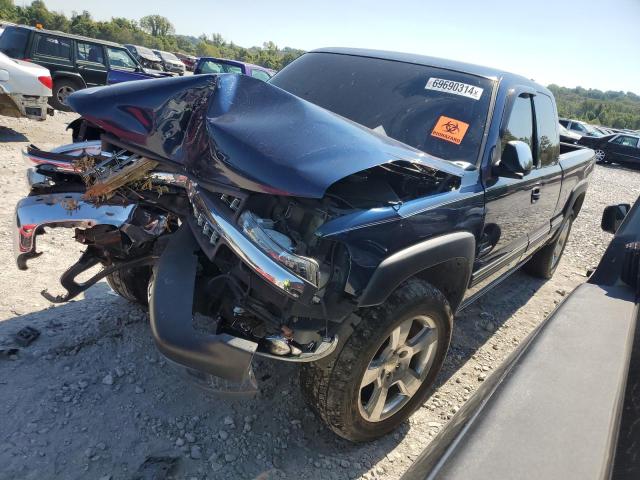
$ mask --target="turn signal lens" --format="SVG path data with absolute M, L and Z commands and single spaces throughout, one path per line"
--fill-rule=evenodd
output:
M 44 86 L 50 89 L 52 89 L 53 84 L 52 79 L 50 76 L 41 76 L 37 78 Z

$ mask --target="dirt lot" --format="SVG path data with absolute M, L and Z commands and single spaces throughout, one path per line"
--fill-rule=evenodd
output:
M 582 211 L 575 224 L 566 252 L 554 279 L 545 282 L 517 273 L 479 302 L 458 315 L 451 350 L 433 396 L 398 432 L 371 444 L 353 445 L 334 437 L 306 408 L 299 393 L 296 367 L 284 364 L 261 363 L 255 368 L 261 390 L 255 399 L 242 399 L 207 392 L 162 359 L 152 343 L 145 312 L 112 294 L 103 281 L 75 301 L 57 307 L 50 304 L 38 293 L 45 287 L 58 294 L 57 277 L 80 254 L 80 245 L 71 241 L 71 232 L 56 233 L 41 241 L 42 258 L 32 261 L 30 272 L 18 272 L 12 257 L 12 216 L 14 203 L 26 192 L 19 150 L 31 142 L 45 149 L 70 141 L 63 127 L 74 116 L 59 114 L 42 123 L 0 117 L 0 266 L 0 348 L 12 345 L 12 335 L 25 325 L 40 329 L 41 337 L 14 357 L 0 356 L 0 479 L 90 478 L 130 479 L 149 455 L 177 457 L 173 478 L 337 478 L 398 478 L 486 377 L 575 286 L 584 281 L 587 270 L 596 265 L 611 236 L 599 230 L 602 207 L 615 202 L 633 202 L 640 191 L 640 172 L 614 167 L 597 167 Z

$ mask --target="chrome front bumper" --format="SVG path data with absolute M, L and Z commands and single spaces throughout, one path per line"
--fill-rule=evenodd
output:
M 318 290 L 313 284 L 298 276 L 276 262 L 252 242 L 238 229 L 232 215 L 223 213 L 229 208 L 215 199 L 212 195 L 191 182 L 186 188 L 193 208 L 196 221 L 191 225 L 196 234 L 201 235 L 200 241 L 205 241 L 216 247 L 222 242 L 228 246 L 238 257 L 245 264 L 261 278 L 276 289 L 297 300 L 302 299 L 308 299 Z
M 82 200 L 82 193 L 60 193 L 25 197 L 19 201 L 16 207 L 14 219 L 14 253 L 18 269 L 27 270 L 27 260 L 41 255 L 36 250 L 36 237 L 44 233 L 44 227 L 87 228 L 100 224 L 111 225 L 115 227 L 121 227 L 130 217 L 136 205 L 105 205 L 97 206 Z

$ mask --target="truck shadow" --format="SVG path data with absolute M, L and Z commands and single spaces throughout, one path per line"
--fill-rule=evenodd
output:
M 408 421 L 395 432 L 372 443 L 355 445 L 339 438 L 311 413 L 299 392 L 298 369 L 295 365 L 259 360 L 254 363 L 261 391 L 254 399 L 205 390 L 181 371 L 163 360 L 153 344 L 144 310 L 113 295 L 102 281 L 87 292 L 85 299 L 0 321 L 0 349 L 15 346 L 12 335 L 25 326 L 36 327 L 42 335 L 29 346 L 21 349 L 13 359 L 0 355 L 0 403 L 4 408 L 0 421 L 0 432 L 20 450 L 29 437 L 24 433 L 25 425 L 34 423 L 49 430 L 44 439 L 52 446 L 60 446 L 60 451 L 24 460 L 31 471 L 51 472 L 54 465 L 58 476 L 73 476 L 73 471 L 55 462 L 63 454 L 68 466 L 86 462 L 83 451 L 100 442 L 108 445 L 110 455 L 92 463 L 89 473 L 108 468 L 117 478 L 136 470 L 149 455 L 170 454 L 180 457 L 175 474 L 182 477 L 193 475 L 219 451 L 222 457 L 213 460 L 221 465 L 218 478 L 253 478 L 276 469 L 296 478 L 326 478 L 329 471 L 354 478 L 364 474 L 386 457 L 395 455 L 394 450 L 411 429 Z M 465 364 L 517 310 L 528 302 L 545 282 L 517 272 L 511 278 L 457 316 L 450 351 L 436 385 L 441 386 Z M 189 451 L 175 444 L 185 434 L 179 423 L 199 418 L 192 429 L 202 450 L 202 460 L 189 459 Z M 9 467 L 6 471 L 20 477 L 22 457 L 10 449 L 0 453 L 0 462 Z M 230 442 L 258 449 L 256 455 L 240 455 L 228 446 Z M 115 412 L 124 416 L 115 429 L 113 424 Z M 236 463 L 225 461 L 225 455 L 238 455 Z M 32 407 L 35 403 L 44 407 L 35 416 Z M 112 375 L 113 385 L 104 384 L 106 375 Z M 150 433 L 149 424 L 162 426 Z M 405 469 L 400 460 L 393 468 Z M 121 379 L 114 372 L 123 370 Z M 88 385 L 79 389 L 80 380 Z
M 19 142 L 28 142 L 29 140 L 23 133 L 15 131 L 11 128 L 0 125 L 0 143 Z
M 457 314 L 455 319 L 452 340 L 447 358 L 436 383 L 435 389 L 446 382 L 489 341 L 504 324 L 521 308 L 528 303 L 531 299 L 546 282 L 546 280 L 532 277 L 521 271 L 516 271 L 506 280 L 494 288 L 478 300 Z M 508 337 L 509 342 L 514 347 L 524 339 L 512 336 L 507 330 L 504 335 Z M 496 352 L 497 357 L 504 354 Z M 501 343 L 505 343 L 504 338 Z

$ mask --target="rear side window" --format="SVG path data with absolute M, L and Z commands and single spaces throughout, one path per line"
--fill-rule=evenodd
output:
M 36 33 L 34 53 L 39 56 L 49 57 L 58 59 L 71 60 L 71 40 L 59 37 L 47 36 Z
M 505 133 L 502 140 L 502 150 L 509 141 L 519 140 L 529 145 L 533 151 L 533 146 L 532 142 L 533 136 L 533 121 L 531 104 L 531 100 L 529 96 L 520 96 L 515 100 Z
M 83 42 L 77 42 L 77 60 L 80 61 L 95 63 L 105 65 L 104 55 L 102 46 Z
M 554 164 L 558 161 L 560 151 L 559 138 L 559 134 L 557 128 L 555 109 L 551 98 L 544 94 L 539 94 L 534 97 L 535 116 L 536 115 L 538 163 L 537 164 L 542 167 Z
M 0 51 L 9 57 L 21 59 L 26 57 L 25 52 L 30 31 L 22 28 L 7 27 L 0 37 Z

